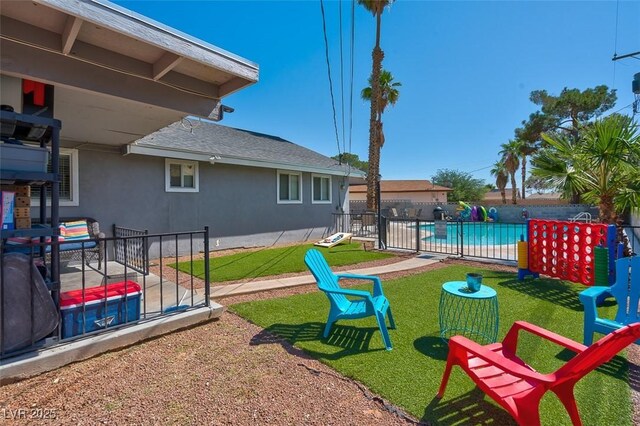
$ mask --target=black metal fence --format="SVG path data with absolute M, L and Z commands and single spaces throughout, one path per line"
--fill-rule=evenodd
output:
M 500 260 L 517 260 L 517 242 L 522 236 L 526 237 L 526 227 L 524 223 L 463 222 L 459 221 L 426 221 L 418 219 L 409 220 L 405 219 L 385 218 L 386 235 L 382 236 L 387 248 L 454 255 L 488 258 Z
M 435 221 L 417 218 L 383 217 L 381 221 L 381 236 L 382 248 L 427 252 L 512 261 L 517 260 L 517 242 L 522 238 L 527 238 L 526 225 L 524 221 L 515 223 L 491 222 Z M 375 214 L 369 214 L 369 218 L 362 218 L 367 214 L 334 214 L 334 232 L 350 232 L 359 237 L 377 238 L 377 221 Z M 623 228 L 628 240 L 627 244 L 633 253 L 640 254 L 640 226 L 624 225 Z
M 640 226 L 628 225 L 623 225 L 624 233 L 627 239 L 626 243 L 630 248 L 632 253 L 640 255 Z
M 210 305 L 209 246 L 209 229 L 178 233 L 121 235 L 93 240 L 52 242 L 41 239 L 12 244 L 0 240 L 0 358 L 4 359 L 61 343 L 161 318 L 191 309 Z M 72 257 L 59 256 L 60 282 L 53 282 L 51 275 L 53 245 L 58 247 L 61 254 L 73 250 L 79 253 Z M 159 254 L 150 261 L 148 257 L 140 255 L 140 248 L 154 246 Z M 196 274 L 193 267 L 197 260 L 203 262 L 202 274 Z M 98 247 L 100 255 L 93 255 Z
M 116 239 L 114 242 L 115 257 L 115 261 L 123 265 L 127 266 L 131 269 L 144 275 L 149 275 L 148 242 L 147 238 L 149 234 L 148 230 L 138 230 L 115 225 L 114 223 L 113 228 L 113 234 Z M 135 237 L 133 238 L 124 238 L 126 237 Z
M 378 238 L 378 225 L 377 214 L 373 213 L 343 214 L 335 213 L 333 215 L 333 228 L 334 232 L 345 232 L 352 233 L 355 237 L 372 238 Z

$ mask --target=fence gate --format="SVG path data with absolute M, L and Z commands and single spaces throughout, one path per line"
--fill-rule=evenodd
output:
M 120 227 L 113 224 L 113 234 L 117 239 L 114 241 L 115 261 L 131 269 L 144 275 L 148 275 L 149 271 L 147 230 L 142 231 L 128 228 Z

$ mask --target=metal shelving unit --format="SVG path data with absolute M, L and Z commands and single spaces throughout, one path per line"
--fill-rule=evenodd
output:
M 51 172 L 40 172 L 0 169 L 0 183 L 4 185 L 18 185 L 41 186 L 39 216 L 35 222 L 32 218 L 32 227 L 27 229 L 0 230 L 1 246 L 4 246 L 5 239 L 15 237 L 38 237 L 51 236 L 53 241 L 57 241 L 59 220 L 59 139 L 61 127 L 61 122 L 55 119 L 17 113 L 2 109 L 0 113 L 0 134 L 3 140 L 12 139 L 23 142 L 38 143 L 41 148 L 50 146 Z M 48 283 L 55 305 L 59 306 L 60 280 L 59 247 L 55 242 L 51 247 L 50 282 Z M 4 334 L 5 321 L 0 314 L 0 335 Z M 4 305 L 3 286 L 0 286 L 0 307 Z M 48 206 L 46 188 L 51 188 L 51 199 Z M 40 255 L 44 257 L 45 246 L 42 246 Z M 2 342 L 0 338 L 0 355 L 3 354 Z M 4 248 L 0 253 L 4 253 Z

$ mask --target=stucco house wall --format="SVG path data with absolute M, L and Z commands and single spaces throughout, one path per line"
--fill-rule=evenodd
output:
M 336 212 L 345 203 L 346 189 L 340 189 L 339 179 L 332 176 L 332 204 L 312 204 L 311 199 L 311 173 L 302 173 L 302 204 L 277 204 L 277 170 L 273 169 L 198 162 L 199 192 L 165 192 L 165 162 L 164 158 L 132 154 L 124 155 L 117 151 L 95 147 L 79 150 L 79 206 L 62 206 L 59 211 L 62 217 L 92 217 L 99 221 L 104 232 L 110 236 L 112 224 L 156 233 L 192 231 L 209 226 L 212 250 L 243 246 L 261 246 L 284 242 L 319 238 L 327 233 L 332 222 L 331 213 Z

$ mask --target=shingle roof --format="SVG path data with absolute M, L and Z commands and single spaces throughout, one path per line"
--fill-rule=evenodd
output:
M 445 191 L 452 191 L 452 189 L 443 186 L 435 185 L 431 182 L 427 180 L 381 180 L 380 183 L 381 184 L 380 188 L 381 192 L 422 192 Z M 349 192 L 354 193 L 365 193 L 367 189 L 365 185 L 351 185 L 349 188 Z
M 329 173 L 346 175 L 350 170 L 352 175 L 362 173 L 345 165 L 341 165 L 335 160 L 304 147 L 279 137 L 246 130 L 223 126 L 209 122 L 204 121 L 191 127 L 185 126 L 180 122 L 174 123 L 135 142 L 134 146 L 156 148 L 189 153 L 202 154 L 211 157 L 218 163 L 241 164 L 268 167 L 289 167 L 294 170 L 303 169 L 315 169 Z

